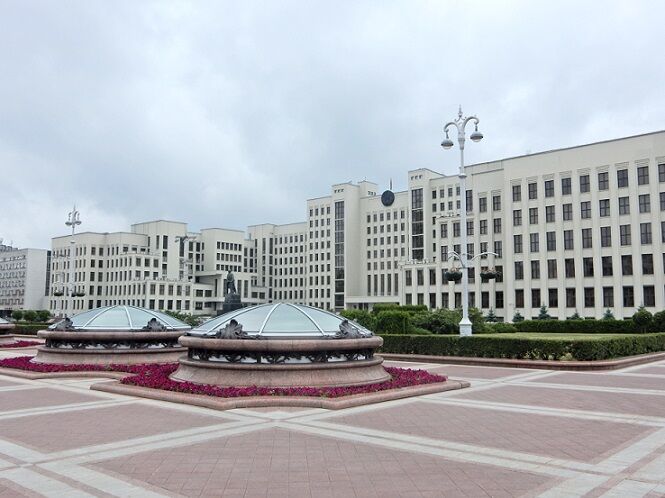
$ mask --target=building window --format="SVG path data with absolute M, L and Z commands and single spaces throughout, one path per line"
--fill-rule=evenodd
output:
M 533 182 L 535 183 L 529 183 L 528 186 L 528 197 L 530 200 L 537 199 L 537 183 Z
M 541 298 L 540 289 L 532 289 L 531 292 L 531 307 L 534 308 L 539 307 L 541 303 Z
M 612 287 L 603 287 L 603 306 L 607 308 L 612 308 L 614 305 L 614 288 Z
M 570 195 L 572 192 L 572 187 L 571 178 L 562 178 L 561 182 L 562 184 L 562 195 Z
M 501 258 L 502 256 L 502 241 L 494 241 L 494 254 L 495 252 L 497 258 Z
M 629 197 L 620 197 L 618 201 L 619 201 L 619 215 L 626 215 L 630 214 L 630 212 Z
M 573 211 L 571 202 L 566 204 L 563 204 L 563 219 L 564 221 L 568 221 L 572 220 L 572 215 Z
M 606 217 L 610 216 L 610 200 L 608 199 L 603 199 L 599 200 L 599 215 L 602 217 Z
M 571 230 L 564 230 L 563 234 L 564 238 L 564 250 L 573 250 L 574 248 L 573 235 L 573 231 Z
M 600 229 L 601 243 L 601 247 L 611 247 L 611 227 L 607 226 L 608 227 L 601 227 Z
M 519 261 L 515 261 L 514 264 L 515 279 L 518 280 L 523 280 L 524 276 L 523 271 L 523 262 Z
M 653 255 L 651 254 L 641 254 L 642 264 L 642 275 L 650 275 L 654 274 L 654 270 Z
M 580 193 L 585 193 L 590 192 L 590 176 L 588 175 L 582 175 L 579 177 L 580 183 Z
M 628 276 L 633 275 L 633 271 L 632 256 L 630 255 L 622 255 L 621 257 L 622 273 L 623 276 Z
M 554 288 L 556 289 L 548 289 L 548 303 L 550 308 L 557 308 L 558 306 L 558 289 Z
M 530 235 L 530 253 L 534 253 L 539 251 L 539 234 L 537 233 L 533 233 L 531 234 Z
M 659 182 L 661 182 L 661 183 L 665 182 L 665 164 L 659 164 L 658 167 Z
M 582 247 L 585 248 L 592 248 L 592 229 L 590 228 L 584 228 L 586 229 L 582 229 Z
M 545 197 L 553 197 L 554 195 L 554 181 L 552 180 L 548 180 L 544 182 L 545 193 Z
M 473 210 L 473 194 L 472 190 L 467 190 L 466 193 L 466 211 L 469 212 Z
M 652 239 L 651 234 L 651 223 L 640 223 L 640 241 L 643 245 L 647 244 L 651 244 Z
M 487 198 L 485 197 L 479 197 L 479 212 L 486 212 L 487 210 Z
M 623 306 L 626 307 L 630 307 L 630 308 L 634 307 L 634 291 L 632 286 L 624 286 L 623 289 Z
M 643 195 L 639 195 L 638 199 L 639 203 L 639 212 L 642 213 L 649 213 L 650 211 L 650 194 L 641 194 Z
M 605 276 L 611 276 L 613 275 L 613 271 L 612 258 L 611 256 L 603 256 L 601 259 L 602 275 Z
M 620 225 L 620 245 L 625 246 L 630 245 L 631 243 L 631 226 L 629 225 Z
M 592 308 L 595 306 L 595 302 L 594 289 L 593 287 L 586 287 L 588 288 L 584 288 L 584 302 L 585 308 Z
M 534 208 L 529 208 L 529 223 L 532 224 L 537 224 L 538 222 L 538 208 L 536 207 Z
M 522 289 L 516 289 L 515 292 L 515 304 L 516 308 L 523 308 L 524 306 L 524 290 Z
M 637 170 L 637 175 L 638 185 L 644 185 L 649 184 L 649 171 L 648 166 L 643 166 L 645 167 L 638 167 Z
M 513 210 L 513 226 L 521 226 L 522 224 L 522 214 L 521 210 L 517 209 L 519 210 Z
M 492 197 L 493 211 L 500 211 L 501 209 L 501 196 L 499 195 L 495 195 Z
M 655 307 L 655 289 L 653 285 L 644 285 L 643 288 L 643 302 L 644 306 L 649 307 Z
M 628 187 L 629 183 L 628 178 L 628 171 L 627 169 L 617 170 L 617 182 L 618 188 L 623 188 Z
M 565 277 L 568 278 L 574 278 L 575 276 L 575 268 L 574 259 L 572 258 L 568 258 L 564 260 L 565 272 Z
M 501 218 L 496 218 L 494 219 L 493 220 L 493 230 L 494 234 L 500 234 L 501 232 Z
M 664 242 L 665 242 L 665 222 L 661 222 L 661 241 Z
M 405 285 L 408 286 L 412 286 L 412 274 L 411 270 L 406 270 L 405 273 Z
M 583 271 L 584 277 L 593 277 L 594 275 L 594 271 L 593 258 L 591 257 L 586 257 L 584 258 L 583 259 Z
M 512 188 L 512 196 L 513 202 L 517 202 L 521 201 L 521 186 L 519 185 L 513 185 Z
M 556 249 L 556 233 L 552 231 L 550 232 L 546 232 L 546 245 L 547 251 L 555 251 Z
M 495 306 L 497 309 L 501 309 L 505 306 L 504 305 L 503 291 L 496 291 L 495 294 Z
M 553 279 L 557 278 L 557 261 L 554 259 L 549 259 L 548 261 L 547 259 L 548 273 L 548 278 Z
M 598 173 L 598 190 L 608 190 L 609 188 L 609 173 L 607 172 L 600 172 L 602 173 Z
M 575 288 L 566 288 L 566 307 L 571 308 L 576 308 L 576 297 Z
M 660 209 L 661 211 L 665 211 L 665 192 L 661 192 L 659 195 L 660 203 Z
M 487 235 L 488 231 L 487 222 L 487 220 L 480 220 L 479 223 L 479 234 L 482 235 Z
M 514 235 L 514 253 L 522 253 L 522 235 Z
M 550 206 L 546 206 L 546 223 L 555 222 L 555 207 L 556 206 L 552 205 Z
M 580 203 L 581 215 L 581 219 L 586 219 L 591 218 L 591 202 L 589 201 L 584 201 Z

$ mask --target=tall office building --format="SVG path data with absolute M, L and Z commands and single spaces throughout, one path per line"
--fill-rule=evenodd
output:
M 47 297 L 49 292 L 50 258 L 50 251 L 41 249 L 20 249 L 5 245 L 0 245 L 0 312 L 7 314 L 16 309 L 25 310 L 39 310 L 47 308 Z

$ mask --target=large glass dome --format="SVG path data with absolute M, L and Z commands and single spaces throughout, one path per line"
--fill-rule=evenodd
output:
M 225 328 L 233 319 L 242 326 L 242 331 L 251 336 L 282 338 L 294 337 L 301 338 L 314 338 L 331 337 L 340 332 L 340 325 L 345 319 L 329 312 L 309 306 L 283 303 L 274 303 L 255 306 L 244 308 L 230 312 L 208 321 L 191 331 L 188 335 L 201 336 L 214 336 L 219 330 Z M 354 323 L 359 330 L 368 336 L 373 334 L 369 331 Z
M 4 325 L 11 324 L 11 322 L 9 322 L 6 320 L 0 317 L 0 325 Z
M 75 330 L 123 330 L 142 331 L 148 324 L 148 322 L 154 318 L 168 330 L 186 330 L 192 327 L 164 313 L 138 307 L 125 305 L 110 306 L 98 308 L 75 315 L 71 318 L 72 322 L 71 328 Z M 49 326 L 49 329 L 55 329 L 57 324 Z

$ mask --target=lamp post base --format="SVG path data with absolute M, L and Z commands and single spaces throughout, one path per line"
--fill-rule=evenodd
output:
M 459 325 L 460 331 L 460 336 L 471 336 L 472 334 L 472 325 L 471 321 L 467 318 L 466 320 L 462 320 Z

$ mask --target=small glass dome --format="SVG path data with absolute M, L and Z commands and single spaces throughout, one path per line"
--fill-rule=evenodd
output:
M 101 307 L 75 315 L 71 318 L 72 322 L 72 328 L 76 330 L 124 330 L 141 331 L 147 326 L 149 321 L 154 318 L 168 330 L 186 330 L 192 327 L 164 313 L 128 305 L 116 305 L 114 306 Z M 55 329 L 57 324 L 49 326 L 49 329 Z
M 333 336 L 340 332 L 340 325 L 345 319 L 332 313 L 316 308 L 303 305 L 283 303 L 273 303 L 248 307 L 233 311 L 207 321 L 191 331 L 188 335 L 199 336 L 215 335 L 217 331 L 226 327 L 232 319 L 242 326 L 242 331 L 252 336 L 258 336 L 268 338 L 287 338 L 291 337 L 304 338 L 317 338 Z M 369 336 L 373 333 L 354 323 L 356 327 Z
M 12 323 L 0 317 L 0 325 L 11 325 Z

